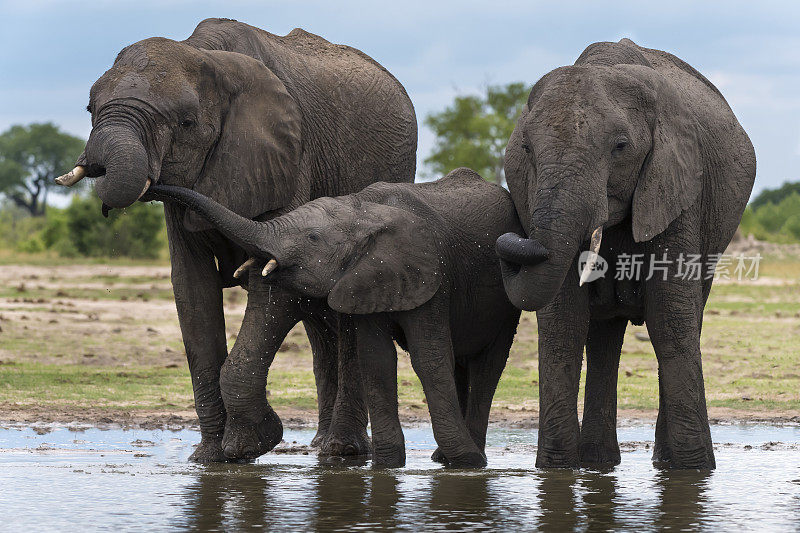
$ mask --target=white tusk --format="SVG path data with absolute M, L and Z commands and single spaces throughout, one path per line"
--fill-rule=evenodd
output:
M 242 274 L 252 265 L 255 263 L 255 258 L 250 258 L 241 265 L 241 266 L 237 268 L 233 275 L 234 278 L 239 279 Z
M 147 178 L 146 183 L 137 200 L 141 198 L 147 191 L 151 185 L 151 183 L 152 183 L 150 178 Z
M 74 185 L 84 178 L 86 174 L 85 167 L 78 165 L 68 173 L 55 178 L 55 183 L 62 186 L 70 187 Z
M 595 268 L 599 254 L 602 238 L 602 225 L 601 227 L 596 228 L 592 234 L 590 242 L 590 252 L 585 263 L 580 277 L 579 286 L 583 286 Z
M 264 267 L 262 271 L 262 276 L 266 276 L 269 274 L 278 267 L 278 262 L 274 259 L 270 259 Z

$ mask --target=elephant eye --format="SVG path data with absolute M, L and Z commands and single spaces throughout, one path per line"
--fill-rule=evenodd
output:
M 308 234 L 308 240 L 312 242 L 316 242 L 319 241 L 319 237 L 315 232 L 314 234 L 313 232 Z
M 614 152 L 618 152 L 624 150 L 628 143 L 628 140 L 623 138 L 623 139 L 618 140 L 613 150 Z
M 194 125 L 194 121 L 189 119 L 185 119 L 187 120 L 183 120 L 180 124 L 180 126 L 184 128 L 188 128 Z
M 531 151 L 529 146 L 527 143 L 523 142 L 522 147 L 526 153 L 530 154 Z

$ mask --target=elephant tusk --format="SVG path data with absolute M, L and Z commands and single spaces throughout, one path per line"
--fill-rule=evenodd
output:
M 62 186 L 69 187 L 73 186 L 81 180 L 86 176 L 86 172 L 85 167 L 78 165 L 68 173 L 55 178 L 55 183 Z
M 277 261 L 274 259 L 270 259 L 264 267 L 262 271 L 262 276 L 266 276 L 276 269 L 278 265 Z
M 138 200 L 142 198 L 151 186 L 152 182 L 150 178 L 147 178 L 146 181 L 145 185 L 137 199 Z
M 602 238 L 602 225 L 594 230 L 591 236 L 589 254 L 582 270 L 580 277 L 579 286 L 583 286 L 595 268 L 599 254 Z
M 233 275 L 234 278 L 239 279 L 242 274 L 251 266 L 255 263 L 255 258 L 250 258 L 241 265 L 241 266 L 237 268 Z

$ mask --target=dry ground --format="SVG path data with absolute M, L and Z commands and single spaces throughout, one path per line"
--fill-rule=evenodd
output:
M 190 425 L 195 422 L 191 387 L 172 296 L 168 265 L 128 265 L 115 261 L 105 264 L 51 264 L 40 258 L 27 265 L 0 265 L 0 420 L 135 424 L 140 425 Z M 728 419 L 800 420 L 800 255 L 775 252 L 762 261 L 760 280 L 716 283 L 707 308 L 702 343 L 708 402 L 712 418 Z M 537 330 L 534 314 L 524 313 L 506 371 L 497 392 L 492 416 L 495 422 L 516 425 L 534 425 L 538 407 Z M 316 414 L 310 347 L 300 324 L 289 335 L 276 358 L 268 383 L 270 401 L 289 425 L 313 424 Z M 626 335 L 619 377 L 619 405 L 621 420 L 653 419 L 657 405 L 656 360 L 644 327 L 630 326 Z M 427 411 L 422 390 L 405 353 L 399 352 L 399 395 L 405 421 L 425 420 Z M 226 290 L 225 301 L 229 347 L 234 343 L 247 295 L 238 289 Z

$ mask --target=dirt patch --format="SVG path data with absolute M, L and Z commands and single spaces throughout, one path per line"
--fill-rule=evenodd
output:
M 167 411 L 128 411 L 108 409 L 96 409 L 64 410 L 32 407 L 18 408 L 6 406 L 0 408 L 0 424 L 23 424 L 32 426 L 37 432 L 46 433 L 51 430 L 50 425 L 66 425 L 104 428 L 119 427 L 126 429 L 199 429 L 196 413 L 189 410 Z M 792 412 L 758 411 L 746 411 L 723 408 L 710 408 L 709 413 L 710 424 L 738 424 L 791 425 L 800 424 L 800 415 Z M 493 427 L 523 429 L 536 429 L 538 425 L 538 412 L 534 410 L 519 411 L 497 408 L 491 412 L 490 423 Z M 298 429 L 317 428 L 317 410 L 289 408 L 275 408 L 287 429 Z M 656 423 L 656 410 L 619 410 L 617 426 L 622 427 Z M 400 408 L 400 419 L 404 426 L 411 426 L 431 423 L 427 409 Z

